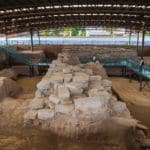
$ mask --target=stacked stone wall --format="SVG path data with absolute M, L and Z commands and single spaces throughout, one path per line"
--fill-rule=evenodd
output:
M 67 46 L 63 48 L 62 52 L 65 53 L 70 53 L 71 55 L 78 56 L 80 58 L 92 58 L 93 55 L 96 55 L 97 58 L 102 59 L 111 59 L 128 58 L 137 59 L 137 54 L 136 50 L 132 49 L 116 47 L 108 47 L 92 46 Z
M 78 57 L 74 56 L 74 65 L 67 64 L 72 61 L 70 56 L 63 53 L 64 54 L 59 54 L 58 59 L 53 61 L 49 68 L 48 72 L 38 84 L 36 93 L 34 98 L 31 102 L 29 106 L 29 110 L 24 117 L 25 125 L 33 125 L 40 126 L 45 129 L 49 129 L 59 135 L 67 136 L 71 136 L 71 137 L 83 134 L 92 134 L 100 132 L 105 128 L 106 128 L 105 123 L 116 123 L 120 123 L 123 125 L 129 125 L 136 126 L 136 122 L 131 116 L 129 111 L 126 106 L 126 104 L 117 100 L 111 89 L 112 85 L 111 81 L 108 80 L 105 71 L 101 65 L 97 63 L 91 63 L 84 65 L 79 63 Z M 94 71 L 93 67 L 99 69 L 98 74 Z

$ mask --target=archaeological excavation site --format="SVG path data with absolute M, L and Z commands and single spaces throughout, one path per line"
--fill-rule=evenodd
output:
M 0 3 L 0 103 L 0 150 L 150 150 L 150 2 L 147 0 L 130 0 L 125 1 L 101 0 L 73 0 L 52 1 L 50 0 L 28 0 L 24 1 L 18 0 L 1 0 Z

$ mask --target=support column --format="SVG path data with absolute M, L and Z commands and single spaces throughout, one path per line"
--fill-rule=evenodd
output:
M 39 30 L 37 30 L 38 41 L 39 45 L 41 45 L 40 36 Z
M 33 33 L 32 29 L 30 29 L 30 33 L 31 41 L 31 51 L 33 52 L 34 51 L 33 38 Z
M 143 30 L 142 35 L 142 42 L 141 55 L 142 60 L 143 58 L 143 54 L 145 41 L 145 30 Z
M 130 29 L 129 40 L 129 45 L 131 45 L 131 37 L 132 33 Z
M 138 55 L 139 43 L 139 35 L 140 31 L 138 31 L 137 34 L 137 53 Z
M 8 37 L 6 33 L 5 35 L 5 43 L 7 47 L 8 45 Z

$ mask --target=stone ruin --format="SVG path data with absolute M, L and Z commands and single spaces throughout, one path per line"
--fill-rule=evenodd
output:
M 58 59 L 53 61 L 49 68 L 48 72 L 38 84 L 36 93 L 34 99 L 30 102 L 29 106 L 29 110 L 24 116 L 24 122 L 27 127 L 29 125 L 40 126 L 45 129 L 49 129 L 53 132 L 59 135 L 68 136 L 74 136 L 87 133 L 96 133 L 101 131 L 105 127 L 105 123 L 108 122 L 110 123 L 115 121 L 122 122 L 123 125 L 125 121 L 134 126 L 136 125 L 136 121 L 132 118 L 128 109 L 127 108 L 125 103 L 118 101 L 116 97 L 112 91 L 112 83 L 107 78 L 106 73 L 103 67 L 99 64 L 92 63 L 86 64 L 81 64 L 76 56 L 71 57 L 62 53 L 58 55 Z M 94 73 L 93 68 L 100 68 L 98 74 Z

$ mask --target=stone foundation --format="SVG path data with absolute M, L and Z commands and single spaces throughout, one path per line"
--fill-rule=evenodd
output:
M 111 89 L 112 85 L 111 81 L 107 80 L 107 76 L 105 71 L 103 67 L 99 64 L 91 63 L 84 65 L 80 64 L 77 57 L 74 54 L 74 58 L 65 53 L 61 53 L 63 54 L 59 54 L 58 59 L 52 62 L 47 73 L 39 83 L 38 83 L 36 92 L 35 97 L 31 102 L 29 106 L 29 111 L 25 114 L 24 119 L 25 125 L 31 125 L 40 126 L 45 129 L 48 129 L 60 135 L 67 136 L 71 137 L 83 134 L 92 134 L 103 131 L 104 128 L 106 128 L 106 123 L 119 123 L 125 126 L 135 126 L 136 122 L 131 116 L 129 111 L 127 108 L 125 103 L 118 101 L 116 97 L 113 94 Z M 92 68 L 98 68 L 97 72 Z M 73 65 L 68 64 L 73 61 Z

